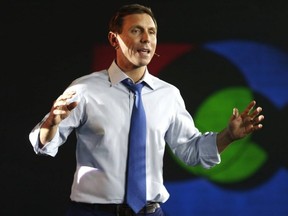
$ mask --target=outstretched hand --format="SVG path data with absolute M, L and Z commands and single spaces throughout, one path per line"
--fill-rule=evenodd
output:
M 264 120 L 264 115 L 260 114 L 262 112 L 262 108 L 260 107 L 254 108 L 256 104 L 256 101 L 252 100 L 249 104 L 244 111 L 240 114 L 239 113 L 238 109 L 236 108 L 233 109 L 233 114 L 230 119 L 228 125 L 228 131 L 232 140 L 235 140 L 240 139 L 253 132 L 258 130 L 262 128 L 264 126 L 260 123 Z
M 73 91 L 74 92 L 67 92 L 61 95 L 55 100 L 48 117 L 44 123 L 42 124 L 39 137 L 40 141 L 39 146 L 42 147 L 48 142 L 52 140 L 56 133 L 59 123 L 63 120 L 68 117 L 72 110 L 77 106 L 77 102 L 69 102 L 69 100 L 77 93 Z
M 56 99 L 50 111 L 49 120 L 50 118 L 50 123 L 53 125 L 57 125 L 70 114 L 71 111 L 77 106 L 77 102 L 73 102 L 69 103 L 68 101 L 77 93 L 73 91 L 72 92 L 68 92 L 61 95 Z

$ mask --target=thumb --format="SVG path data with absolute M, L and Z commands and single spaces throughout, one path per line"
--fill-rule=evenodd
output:
M 237 118 L 239 115 L 239 110 L 237 108 L 233 108 L 233 112 L 231 118 L 231 120 Z

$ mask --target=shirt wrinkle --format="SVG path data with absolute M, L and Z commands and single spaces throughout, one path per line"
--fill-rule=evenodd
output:
M 41 122 L 35 126 L 28 136 L 36 154 L 40 153 L 54 157 L 57 153 L 60 146 L 65 143 L 71 132 L 76 128 L 76 160 L 77 164 L 71 189 L 70 198 L 75 201 L 90 203 L 119 203 L 124 202 L 125 190 L 125 175 L 128 146 L 128 139 L 132 102 L 130 93 L 127 97 L 127 87 L 118 84 L 128 76 L 113 61 L 108 69 L 95 72 L 74 80 L 66 90 L 75 90 L 76 94 L 72 100 L 79 102 L 77 106 L 66 119 L 61 122 L 56 136 L 42 149 L 38 148 Z M 216 142 L 216 133 L 209 132 L 204 134 L 199 133 L 194 124 L 193 119 L 187 110 L 179 91 L 176 87 L 150 74 L 147 67 L 143 79 L 148 85 L 142 89 L 142 97 L 147 119 L 147 145 L 146 149 L 147 161 L 147 201 L 164 202 L 169 198 L 169 194 L 163 182 L 163 157 L 166 144 L 170 146 L 174 153 L 188 164 L 200 164 L 207 169 L 221 162 L 217 149 Z

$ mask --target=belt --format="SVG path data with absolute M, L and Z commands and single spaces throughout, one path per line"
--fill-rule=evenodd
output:
M 126 204 L 94 204 L 78 202 L 72 201 L 72 204 L 88 208 L 105 212 L 114 213 L 117 215 L 122 216 L 132 216 L 136 215 L 130 207 Z M 156 202 L 150 202 L 142 209 L 137 213 L 144 214 L 149 214 L 154 213 L 159 207 L 160 209 L 160 204 Z

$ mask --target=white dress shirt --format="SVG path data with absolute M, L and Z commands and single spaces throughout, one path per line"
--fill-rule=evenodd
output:
M 98 71 L 76 79 L 65 91 L 75 90 L 77 95 L 71 100 L 78 101 L 78 105 L 67 118 L 62 121 L 54 138 L 41 149 L 39 147 L 39 131 L 43 121 L 47 118 L 48 114 L 34 128 L 28 136 L 36 154 L 50 155 L 54 157 L 57 153 L 59 148 L 67 139 L 70 133 L 75 130 L 77 136 L 76 155 L 77 166 L 75 171 L 70 198 L 74 201 L 90 203 L 124 203 L 128 139 L 131 112 L 133 105 L 133 94 L 120 82 L 127 77 L 113 61 L 108 70 Z M 207 169 L 221 162 L 216 143 L 216 133 L 210 132 L 202 133 L 195 127 L 192 117 L 185 108 L 184 102 L 178 89 L 174 86 L 150 74 L 147 68 L 143 79 L 146 83 L 142 91 L 142 97 L 147 119 L 147 145 L 146 149 L 147 163 L 146 167 L 147 175 L 147 197 L 148 201 L 164 202 L 170 197 L 163 183 L 163 156 L 166 142 L 170 147 L 172 152 L 187 164 L 192 165 L 200 164 Z

